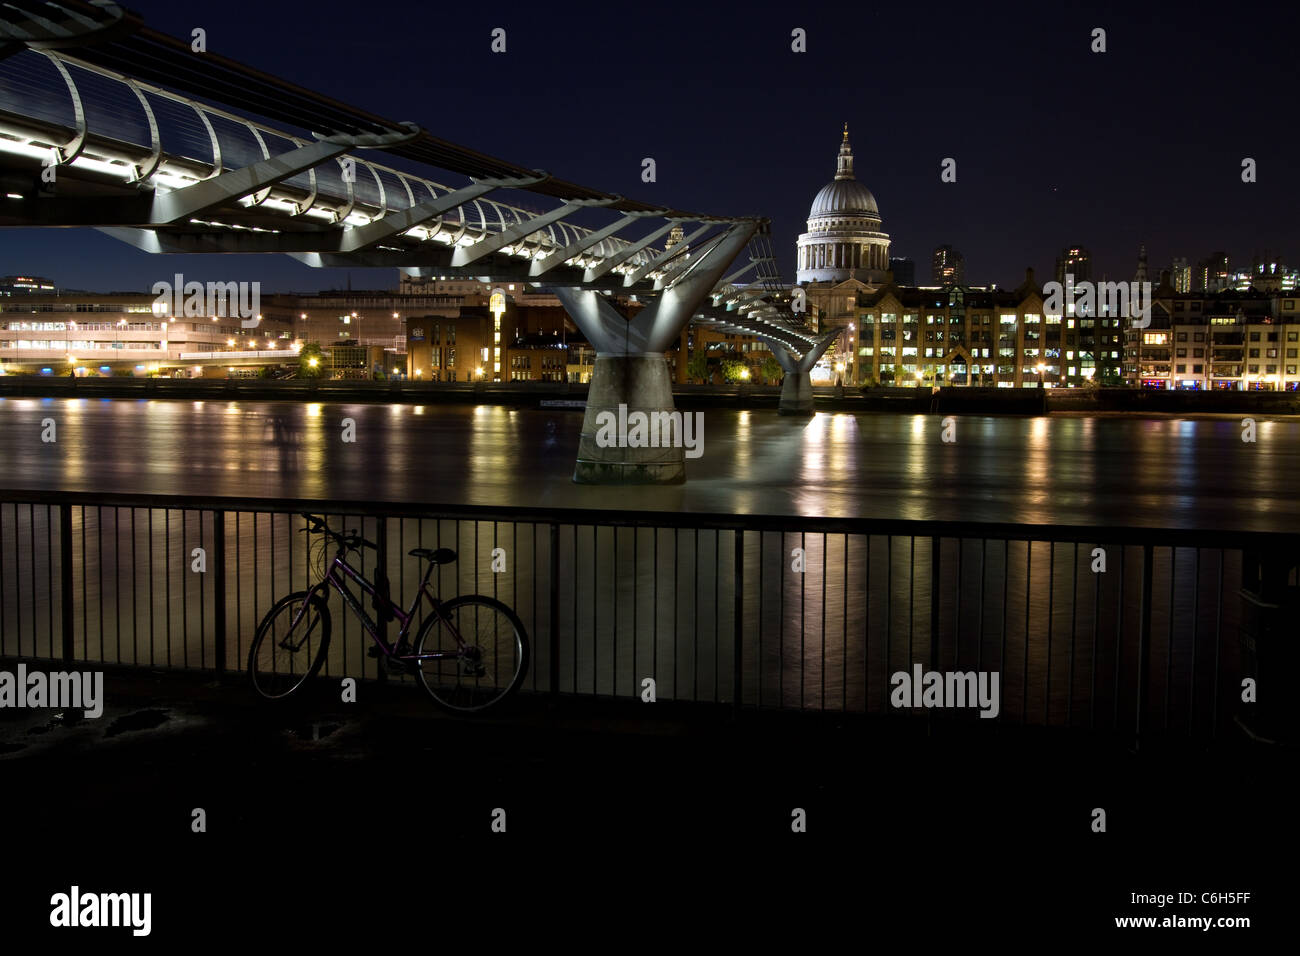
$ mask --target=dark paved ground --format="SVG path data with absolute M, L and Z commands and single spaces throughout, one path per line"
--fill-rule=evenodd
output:
M 153 892 L 153 946 L 203 939 L 337 942 L 355 934 L 379 943 L 413 935 L 432 947 L 463 933 L 491 952 L 508 939 L 607 950 L 642 940 L 661 949 L 684 943 L 729 949 L 751 938 L 766 949 L 787 937 L 804 949 L 847 938 L 861 945 L 920 930 L 928 939 L 1059 944 L 1082 936 L 1156 932 L 1113 929 L 1113 916 L 1167 914 L 1129 902 L 1130 892 L 1251 891 L 1246 906 L 1179 909 L 1185 915 L 1251 915 L 1257 926 L 1232 942 L 1260 942 L 1294 875 L 1293 752 L 1234 738 L 1211 744 L 1145 742 L 1138 753 L 1126 741 L 947 721 L 867 721 L 827 715 L 754 714 L 659 703 L 523 700 L 499 717 L 471 720 L 441 716 L 414 689 L 363 683 L 358 704 L 338 704 L 334 684 L 286 707 L 259 706 L 237 678 L 139 671 L 106 677 L 106 712 L 97 720 L 64 721 L 50 711 L 0 710 L 0 778 L 5 810 L 3 923 L 12 937 L 47 930 L 51 895 L 71 887 Z M 87 944 L 150 945 L 121 930 L 80 930 Z M 1089 831 L 1093 807 L 1108 811 L 1107 833 Z M 807 833 L 791 833 L 791 812 L 807 811 Z M 490 832 L 494 807 L 506 810 L 506 833 Z M 195 807 L 206 810 L 207 833 L 190 830 Z

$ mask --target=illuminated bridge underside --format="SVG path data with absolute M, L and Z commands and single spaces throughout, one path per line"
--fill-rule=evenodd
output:
M 0 200 L 0 227 L 92 227 L 150 253 L 288 254 L 313 267 L 395 267 L 413 275 L 521 282 L 555 292 L 597 349 L 592 408 L 673 409 L 663 352 L 689 321 L 716 323 L 772 342 L 781 362 L 818 347 L 804 323 L 789 311 L 789 294 L 775 270 L 766 220 L 712 216 L 656 206 L 585 187 L 435 138 L 415 125 L 375 116 L 148 29 L 111 3 L 79 0 L 16 0 L 0 9 L 0 175 L 7 198 Z M 682 449 L 672 449 L 652 463 L 624 448 L 600 449 L 585 426 L 576 481 L 680 481 L 685 476 Z M 633 297 L 639 310 L 630 322 L 615 308 L 612 296 Z M 676 226 L 685 234 L 671 249 L 655 248 Z M 748 264 L 724 277 L 728 265 L 748 247 Z M 385 154 L 393 162 L 381 163 L 358 154 Z

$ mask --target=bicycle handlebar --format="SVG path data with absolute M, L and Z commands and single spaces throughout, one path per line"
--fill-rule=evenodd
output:
M 330 528 L 327 523 L 314 515 L 307 513 L 300 513 L 300 516 L 308 520 L 311 526 L 300 530 L 301 533 L 322 533 L 327 534 L 337 541 L 340 547 L 350 550 L 361 547 L 367 547 L 373 550 L 378 550 L 378 546 L 372 542 L 360 536 L 356 529 L 347 529 L 341 533 Z

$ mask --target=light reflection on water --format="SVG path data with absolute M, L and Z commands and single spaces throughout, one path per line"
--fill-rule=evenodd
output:
M 1300 422 L 1294 416 L 1259 421 L 1259 441 L 1242 443 L 1239 420 L 1230 417 L 1188 418 L 954 416 L 956 442 L 942 442 L 940 415 L 820 414 L 811 419 L 783 418 L 771 410 L 706 409 L 703 458 L 688 460 L 686 485 L 625 489 L 574 485 L 571 479 L 582 419 L 581 410 L 508 408 L 502 406 L 325 404 L 7 399 L 0 407 L 0 483 L 6 487 L 412 501 L 439 503 L 797 515 L 1300 531 L 1300 497 L 1294 494 L 1294 476 L 1300 469 Z M 40 443 L 41 420 L 51 416 L 58 422 L 58 443 Z M 356 421 L 355 443 L 342 441 L 343 419 Z

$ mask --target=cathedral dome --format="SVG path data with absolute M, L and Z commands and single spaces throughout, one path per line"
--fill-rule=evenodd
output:
M 827 215 L 852 216 L 860 216 L 879 218 L 880 214 L 874 196 L 863 184 L 851 178 L 841 179 L 837 178 L 822 188 L 813 200 L 808 219 Z
M 796 275 L 798 283 L 821 282 L 841 282 L 849 278 L 868 283 L 878 283 L 885 279 L 889 265 L 889 236 L 885 233 L 876 199 L 868 188 L 855 179 L 853 155 L 846 123 L 839 150 L 835 177 L 816 194 L 807 219 L 807 230 L 798 239 Z

